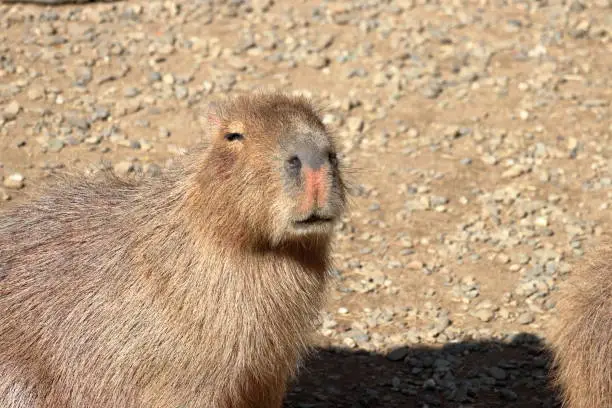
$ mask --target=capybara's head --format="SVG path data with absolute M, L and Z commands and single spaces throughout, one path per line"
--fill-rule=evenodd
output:
M 342 214 L 345 207 L 345 187 L 339 165 L 336 147 L 328 130 L 323 124 L 316 108 L 306 98 L 275 93 L 260 93 L 253 95 L 236 97 L 223 103 L 212 106 L 209 115 L 208 147 L 202 175 L 208 182 L 214 196 L 209 199 L 210 204 L 223 206 L 228 217 L 224 223 L 234 229 L 240 229 L 239 237 L 263 241 L 267 244 L 278 245 L 288 241 L 323 238 L 330 235 L 334 224 Z

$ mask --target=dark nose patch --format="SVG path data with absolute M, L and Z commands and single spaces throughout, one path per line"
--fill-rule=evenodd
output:
M 295 155 L 299 159 L 303 166 L 316 170 L 320 169 L 327 161 L 327 156 L 320 150 L 314 146 L 301 146 L 296 149 Z

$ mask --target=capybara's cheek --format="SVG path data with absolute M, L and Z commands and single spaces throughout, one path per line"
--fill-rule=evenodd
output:
M 209 156 L 210 166 L 208 166 L 210 172 L 217 177 L 224 180 L 237 177 L 233 175 L 238 169 L 239 153 L 225 148 L 220 148 L 213 151 Z

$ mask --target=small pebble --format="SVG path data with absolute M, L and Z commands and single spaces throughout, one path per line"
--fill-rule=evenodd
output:
M 12 189 L 20 189 L 24 187 L 24 182 L 25 178 L 22 174 L 18 173 L 13 173 L 11 174 L 5 178 L 3 182 L 4 187 Z

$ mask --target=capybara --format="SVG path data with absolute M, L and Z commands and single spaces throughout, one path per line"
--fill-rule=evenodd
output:
M 281 407 L 287 384 L 304 355 L 323 300 L 330 263 L 330 247 L 334 226 L 346 209 L 346 190 L 332 136 L 321 120 L 319 111 L 310 99 L 276 92 L 260 92 L 231 98 L 210 109 L 208 130 L 202 143 L 171 169 L 159 176 L 122 179 L 108 175 L 96 178 L 68 176 L 47 188 L 37 198 L 0 214 L 0 406 L 4 408 L 47 407 L 91 408 L 120 407 L 250 407 Z
M 556 381 L 562 392 L 563 406 L 569 408 L 601 408 L 612 407 L 612 246 L 608 243 L 593 253 L 585 265 L 576 269 L 563 288 L 566 292 L 559 303 L 558 308 L 560 324 L 553 338 L 555 362 Z

